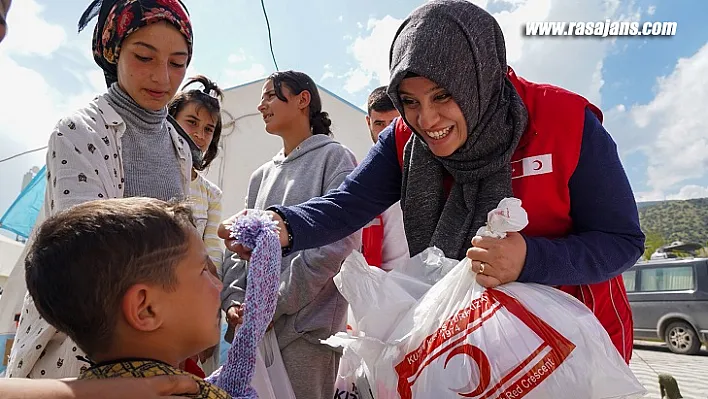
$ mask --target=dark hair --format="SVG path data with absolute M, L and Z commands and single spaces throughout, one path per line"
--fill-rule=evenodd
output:
M 371 111 L 386 112 L 395 110 L 394 104 L 388 95 L 386 86 L 382 86 L 373 90 L 370 94 L 368 98 L 367 107 L 367 112 L 370 117 Z
M 202 75 L 198 75 L 193 77 L 183 86 L 181 91 L 172 99 L 168 105 L 168 111 L 171 116 L 175 118 L 189 103 L 197 103 L 197 110 L 203 107 L 212 115 L 216 122 L 213 134 L 212 140 L 200 164 L 195 165 L 195 169 L 202 171 L 208 167 L 217 156 L 222 127 L 221 108 L 220 101 L 223 101 L 223 91 L 219 88 L 215 82 Z M 199 83 L 203 85 L 203 90 L 195 89 L 185 91 L 186 87 L 195 83 Z
M 25 261 L 26 285 L 40 315 L 49 323 L 60 331 L 66 333 L 89 357 L 108 349 L 114 338 L 113 334 L 119 317 L 122 299 L 129 288 L 138 283 L 160 284 L 167 290 L 174 290 L 177 283 L 175 268 L 187 250 L 190 231 L 194 225 L 191 208 L 185 203 L 169 203 L 157 199 L 134 197 L 91 201 L 72 207 L 49 218 L 41 224 Z
M 299 94 L 306 89 L 310 93 L 309 116 L 312 134 L 317 135 L 317 134 L 332 135 L 330 127 L 332 123 L 327 112 L 322 111 L 322 106 L 320 94 L 316 84 L 307 74 L 301 72 L 289 70 L 290 71 L 276 72 L 270 75 L 267 79 L 273 82 L 274 90 L 277 97 L 282 101 L 287 102 L 287 98 L 283 95 L 282 85 L 285 84 L 290 91 L 295 95 Z

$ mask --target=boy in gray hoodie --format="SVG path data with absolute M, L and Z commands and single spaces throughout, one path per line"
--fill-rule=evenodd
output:
M 355 157 L 351 151 L 331 138 L 330 121 L 327 114 L 321 110 L 321 101 L 317 87 L 310 77 L 300 72 L 289 71 L 274 73 L 266 80 L 258 109 L 263 116 L 266 131 L 282 138 L 284 147 L 273 159 L 258 168 L 251 176 L 247 198 L 247 209 L 265 209 L 275 204 L 294 205 L 324 194 L 340 185 L 356 165 Z M 345 331 L 347 304 L 332 281 L 346 257 L 361 245 L 361 232 L 357 233 L 324 247 L 291 253 L 283 258 L 278 303 L 272 325 L 276 333 L 285 366 L 298 399 L 331 399 L 334 394 L 333 388 L 341 354 L 319 342 L 339 331 Z M 226 312 L 230 325 L 227 340 L 242 320 L 243 312 L 248 312 L 248 306 L 243 307 L 247 275 L 247 263 L 227 251 L 224 266 L 224 289 L 222 293 L 222 307 Z

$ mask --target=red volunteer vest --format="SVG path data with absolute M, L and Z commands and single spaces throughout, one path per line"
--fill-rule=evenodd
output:
M 382 256 L 384 233 L 384 226 L 383 217 L 379 215 L 367 226 L 362 231 L 362 254 L 365 258 L 368 264 L 371 266 L 381 267 L 382 263 Z
M 589 108 L 602 122 L 602 113 L 598 108 L 579 95 L 552 85 L 531 83 L 519 77 L 509 67 L 508 76 L 518 92 L 529 113 L 529 124 L 512 158 L 512 186 L 515 197 L 519 198 L 528 214 L 529 223 L 522 233 L 533 237 L 560 238 L 572 233 L 573 222 L 570 216 L 570 195 L 568 183 L 578 163 L 584 126 L 585 109 Z M 633 322 L 622 275 L 608 281 L 596 284 L 557 287 L 578 299 L 591 309 L 608 333 L 614 345 L 628 364 L 631 358 L 633 341 Z M 412 132 L 400 117 L 395 125 L 395 137 L 399 163 L 403 166 L 403 149 Z M 447 187 L 452 182 L 449 176 Z

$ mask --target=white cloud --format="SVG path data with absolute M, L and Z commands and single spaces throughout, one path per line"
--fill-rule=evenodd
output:
M 635 192 L 635 201 L 638 202 L 663 201 L 668 199 L 663 192 L 657 191 L 650 191 L 648 192 Z
M 361 69 L 354 69 L 346 74 L 347 79 L 344 85 L 345 90 L 350 93 L 355 93 L 367 87 L 372 79 L 372 74 L 368 73 Z
M 338 18 L 338 21 L 341 22 L 343 21 L 343 17 L 341 14 Z
M 24 132 L 18 141 L 28 148 L 46 144 L 46 140 L 54 125 L 59 119 L 88 101 L 98 92 L 106 90 L 102 72 L 96 67 L 90 55 L 90 35 L 83 35 L 67 40 L 67 35 L 62 27 L 48 23 L 42 17 L 43 8 L 33 0 L 26 0 L 13 5 L 8 22 L 12 27 L 12 31 L 0 47 L 0 69 L 5 77 L 0 84 L 1 92 L 13 94 L 0 96 L 0 107 L 3 111 L 3 116 L 0 120 L 0 137 L 12 139 L 18 138 L 17 131 Z M 54 74 L 73 76 L 80 83 L 69 93 L 61 92 L 54 86 L 38 71 L 19 64 L 16 60 L 17 56 L 37 56 L 45 58 L 52 58 L 61 53 L 69 56 L 79 53 L 89 54 L 89 57 L 77 57 L 70 70 L 56 70 Z M 86 47 L 80 49 L 78 45 L 83 43 Z
M 627 152 L 640 151 L 648 158 L 647 183 L 657 197 L 684 198 L 706 195 L 705 188 L 694 185 L 681 185 L 686 181 L 704 177 L 708 168 L 708 120 L 704 119 L 705 105 L 708 101 L 708 85 L 700 83 L 708 72 L 708 42 L 691 57 L 679 59 L 671 73 L 658 78 L 655 89 L 655 96 L 648 104 L 637 104 L 628 108 L 623 106 L 611 111 L 607 125 L 614 131 L 622 132 L 622 144 L 617 144 Z
M 227 59 L 229 63 L 240 63 L 246 60 L 247 57 L 243 48 L 240 48 L 237 52 L 229 55 Z
M 3 42 L 0 48 L 3 53 L 13 53 L 23 55 L 32 55 L 49 56 L 61 46 L 66 41 L 66 33 L 62 27 L 46 22 L 40 15 L 44 8 L 33 0 L 24 0 L 13 4 L 11 11 L 8 15 L 8 24 L 10 27 L 7 37 Z
M 708 187 L 692 184 L 682 186 L 677 192 L 671 194 L 667 194 L 663 191 L 659 190 L 655 190 L 648 192 L 637 193 L 636 198 L 638 202 L 673 200 L 684 200 L 708 197 Z
M 328 79 L 334 78 L 336 76 L 335 75 L 332 70 L 332 66 L 330 64 L 326 64 L 322 67 L 325 71 L 319 81 L 321 83 Z
M 650 6 L 649 6 L 647 10 L 647 14 L 653 16 L 655 14 L 656 10 L 656 6 L 652 5 Z
M 241 69 L 227 69 L 224 71 L 226 78 L 222 79 L 226 82 L 220 85 L 223 87 L 228 87 L 244 83 L 266 77 L 266 70 L 263 64 L 253 63 L 248 67 Z
M 2 119 L 0 123 L 0 131 L 12 139 L 13 135 L 18 141 L 24 141 L 28 147 L 35 147 L 39 144 L 44 144 L 54 124 L 61 117 L 53 100 L 59 93 L 52 89 L 41 74 L 34 70 L 20 66 L 9 57 L 0 57 L 0 68 L 5 76 L 12 78 L 3 80 L 2 89 L 5 95 L 0 96 L 0 109 L 4 110 Z M 43 132 L 39 134 L 31 134 L 31 131 Z M 23 132 L 22 136 L 11 132 Z
M 617 2 L 594 0 L 582 2 L 571 2 L 559 0 L 527 0 L 517 2 L 517 7 L 511 12 L 503 11 L 495 15 L 503 30 L 507 46 L 508 62 L 520 75 L 529 80 L 554 84 L 583 95 L 596 105 L 601 106 L 601 90 L 604 84 L 602 73 L 603 62 L 613 49 L 614 42 L 613 38 L 587 38 L 523 36 L 522 28 L 530 21 L 600 21 L 609 18 L 614 20 L 639 19 L 637 11 L 632 2 L 622 5 Z M 571 67 L 568 60 L 572 60 Z
M 246 53 L 243 48 L 239 48 L 238 50 L 227 57 L 227 60 L 230 65 L 224 69 L 221 76 L 226 76 L 220 79 L 219 85 L 222 87 L 229 87 L 266 77 L 267 73 L 265 66 L 254 61 L 254 57 Z
M 351 70 L 346 74 L 347 80 L 344 86 L 345 90 L 350 93 L 355 93 L 365 88 L 373 81 L 381 85 L 387 84 L 389 79 L 388 56 L 391 44 L 395 33 L 403 20 L 397 19 L 388 15 L 379 20 L 373 19 L 369 19 L 366 30 L 369 36 L 361 37 L 357 37 L 349 49 L 357 63 L 357 67 Z
M 678 200 L 682 200 L 708 197 L 708 187 L 701 186 L 695 185 L 686 185 L 681 188 L 677 194 L 667 196 L 667 199 L 672 200 L 676 199 Z

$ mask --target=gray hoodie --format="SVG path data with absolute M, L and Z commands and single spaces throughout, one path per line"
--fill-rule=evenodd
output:
M 361 246 L 361 233 L 358 232 L 341 240 L 326 246 L 292 253 L 283 259 L 277 308 L 274 317 L 274 326 L 281 349 L 298 338 L 303 338 L 315 344 L 337 332 L 345 330 L 347 304 L 335 286 L 332 279 L 339 271 L 344 260 L 355 249 Z M 246 203 L 248 209 L 265 209 L 274 204 L 294 205 L 325 194 L 329 190 L 337 188 L 356 165 L 356 159 L 351 151 L 328 136 L 314 135 L 304 141 L 286 157 L 280 152 L 274 158 L 257 169 L 251 176 Z M 240 304 L 244 300 L 247 275 L 247 263 L 227 250 L 223 267 L 224 277 L 224 289 L 222 293 L 222 307 L 224 311 L 235 302 Z

